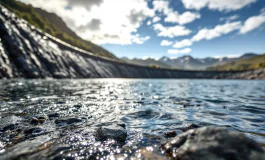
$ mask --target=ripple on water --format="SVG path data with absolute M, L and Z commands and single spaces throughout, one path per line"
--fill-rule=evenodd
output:
M 31 153 L 28 159 L 36 159 L 40 157 L 44 159 L 82 159 L 134 157 L 151 158 L 164 158 L 159 148 L 160 144 L 167 139 L 164 132 L 180 134 L 186 125 L 192 123 L 198 126 L 217 125 L 241 132 L 265 145 L 265 101 L 264 97 L 265 81 L 232 81 L 226 80 L 222 81 L 212 80 L 155 80 L 93 79 L 90 80 L 0 80 L 0 87 L 0 130 L 0 149 L 7 148 L 8 154 L 4 155 L 14 158 Z M 114 123 L 125 124 L 128 135 L 126 141 L 122 144 L 109 140 L 102 142 L 96 141 L 94 133 L 98 127 L 110 125 Z M 16 123 L 3 123 L 4 117 L 14 116 L 20 120 Z M 40 116 L 44 117 L 43 123 L 30 123 L 30 118 Z M 28 144 L 34 144 L 35 148 L 22 147 Z M 11 150 L 22 151 L 13 155 Z M 10 124 L 14 125 L 8 128 Z

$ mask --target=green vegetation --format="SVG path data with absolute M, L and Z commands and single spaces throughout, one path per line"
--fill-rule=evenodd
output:
M 42 15 L 39 14 L 40 9 L 35 8 L 30 5 L 27 5 L 18 1 L 12 0 L 0 0 L 0 4 L 1 4 L 14 13 L 19 17 L 24 19 L 28 21 L 31 24 L 45 32 L 61 40 L 79 48 L 93 53 L 96 55 L 108 57 L 117 59 L 114 55 L 101 47 L 94 44 L 88 41 L 82 39 L 76 35 L 69 29 L 68 29 L 64 22 L 61 23 L 61 25 L 56 25 L 56 23 L 52 23 L 52 19 L 56 19 L 60 21 L 62 21 L 59 17 L 54 14 L 46 12 L 42 10 L 40 11 L 44 12 L 48 16 L 43 17 L 43 13 Z M 62 31 L 62 23 L 64 28 L 67 28 Z M 65 30 L 70 30 L 68 31 L 70 32 L 65 32 Z
M 209 70 L 224 70 L 228 71 L 239 70 L 248 70 L 252 69 L 265 68 L 265 54 L 261 55 L 259 55 L 248 59 L 244 59 L 232 61 L 224 64 L 209 68 Z

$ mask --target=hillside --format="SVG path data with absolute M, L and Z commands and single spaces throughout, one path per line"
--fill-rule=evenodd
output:
M 209 70 L 220 70 L 225 71 L 242 70 L 248 70 L 261 68 L 265 68 L 265 54 L 261 55 L 259 55 L 251 58 L 235 60 L 228 62 L 224 64 L 213 67 L 210 67 Z
M 123 60 L 128 63 L 130 63 L 143 66 L 155 67 L 155 66 L 159 68 L 172 68 L 171 66 L 164 63 L 151 58 L 145 59 L 140 59 L 136 58 L 132 59 L 124 58 L 120 58 Z
M 103 48 L 88 41 L 84 40 L 77 36 L 74 32 L 69 29 L 60 17 L 53 13 L 49 13 L 45 11 L 38 8 L 35 8 L 30 5 L 27 5 L 23 3 L 13 0 L 0 0 L 0 3 L 18 16 L 26 20 L 31 24 L 45 32 L 61 40 L 79 48 L 93 53 L 93 54 L 102 56 L 110 58 L 114 58 L 117 59 L 113 54 Z
M 195 58 L 191 56 L 187 55 L 176 58 L 161 57 L 159 60 L 159 61 L 171 66 L 176 67 L 181 69 L 198 70 L 204 70 L 210 67 L 216 66 L 219 65 L 224 64 L 231 61 L 236 60 L 249 58 L 257 56 L 257 54 L 251 53 L 247 53 L 239 57 L 233 58 L 226 57 L 218 58 L 211 57 L 203 58 Z

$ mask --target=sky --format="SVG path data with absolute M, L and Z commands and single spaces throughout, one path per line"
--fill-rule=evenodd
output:
M 190 55 L 198 58 L 209 57 L 235 57 L 249 52 L 260 53 L 265 53 L 265 0 L 19 0 L 21 1 L 57 14 L 66 22 L 67 26 L 84 39 L 89 40 L 97 44 L 102 46 L 119 57 L 140 58 L 158 58 L 165 56 L 172 58 L 186 55 Z

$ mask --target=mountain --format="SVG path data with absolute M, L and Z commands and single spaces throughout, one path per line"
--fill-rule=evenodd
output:
M 160 68 L 172 68 L 171 66 L 164 63 L 151 58 L 143 59 L 139 59 L 137 58 L 131 59 L 124 57 L 122 58 L 121 59 L 128 63 L 136 64 L 137 65 L 146 66 Z
M 248 53 L 236 58 L 227 58 L 229 57 L 217 58 L 210 57 L 204 58 L 195 58 L 191 56 L 184 56 L 176 58 L 171 59 L 173 58 L 164 57 L 166 56 L 160 58 L 159 61 L 169 65 L 175 67 L 182 69 L 197 70 L 204 70 L 210 67 L 219 65 L 231 61 L 236 60 L 249 58 L 257 56 L 257 54 L 252 53 Z
M 211 67 L 210 66 L 209 70 L 220 70 L 224 71 L 239 70 L 248 70 L 261 68 L 265 68 L 265 54 L 261 55 L 254 56 L 250 54 L 245 55 L 241 56 L 241 59 L 239 59 L 233 60 L 223 64 L 217 66 Z
M 22 18 L 26 20 L 31 24 L 45 32 L 69 44 L 84 50 L 92 53 L 96 55 L 117 59 L 114 55 L 105 49 L 88 41 L 84 40 L 77 36 L 74 32 L 70 30 L 61 18 L 56 15 L 57 14 L 47 12 L 41 9 L 32 7 L 31 5 L 27 5 L 18 1 L 12 0 L 0 0 L 0 4 L 1 4 L 14 13 L 19 17 Z

